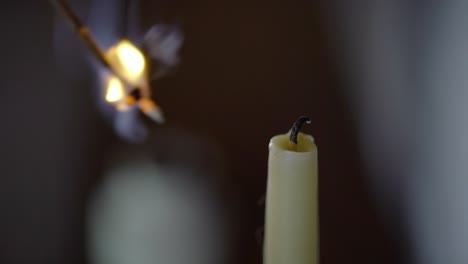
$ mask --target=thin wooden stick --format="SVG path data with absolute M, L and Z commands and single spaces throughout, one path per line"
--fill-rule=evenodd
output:
M 93 38 L 90 33 L 88 28 L 79 18 L 74 12 L 66 0 L 50 0 L 50 2 L 63 17 L 68 21 L 72 28 L 78 35 L 92 53 L 101 64 L 110 70 L 112 70 L 110 64 L 105 56 L 104 52 L 102 50 Z
M 90 33 L 88 28 L 79 18 L 74 12 L 71 7 L 66 0 L 48 0 L 56 9 L 69 23 L 73 29 L 88 48 L 97 60 L 106 68 L 110 71 L 116 76 L 126 85 L 130 87 L 133 87 L 129 82 L 113 69 L 110 63 L 107 59 L 103 50 L 99 46 Z M 139 87 L 135 87 L 134 88 L 139 90 Z

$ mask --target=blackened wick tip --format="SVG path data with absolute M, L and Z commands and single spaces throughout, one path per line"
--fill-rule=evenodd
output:
M 309 124 L 311 123 L 311 119 L 309 117 L 305 116 L 300 116 L 297 120 L 293 125 L 291 129 L 290 136 L 290 141 L 296 144 L 298 143 L 297 138 L 303 124 L 305 123 Z

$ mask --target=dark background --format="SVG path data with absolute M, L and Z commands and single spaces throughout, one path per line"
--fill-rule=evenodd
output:
M 277 3 L 256 1 L 142 1 L 142 23 L 146 28 L 157 20 L 170 21 L 181 17 L 185 39 L 181 55 L 183 62 L 176 74 L 158 81 L 155 93 L 167 116 L 168 124 L 209 138 L 219 144 L 227 155 L 229 173 L 220 186 L 227 197 L 226 204 L 236 221 L 232 231 L 237 233 L 232 263 L 261 263 L 261 251 L 254 234 L 263 221 L 263 209 L 257 202 L 265 192 L 266 170 L 269 137 L 285 132 L 299 115 L 306 114 L 312 118 L 312 125 L 305 130 L 314 135 L 319 148 L 320 180 L 320 241 L 321 263 L 399 263 L 402 253 L 398 245 L 403 242 L 392 240 L 391 231 L 376 214 L 375 205 L 370 197 L 356 137 L 355 123 L 344 95 L 345 84 L 331 58 L 327 32 L 319 1 L 282 1 Z M 0 263 L 86 263 L 84 219 L 89 194 L 100 177 L 105 156 L 115 144 L 124 144 L 114 134 L 110 126 L 97 111 L 92 86 L 91 70 L 84 58 L 85 51 L 70 30 L 70 40 L 63 49 L 76 50 L 64 64 L 56 63 L 54 43 L 54 11 L 46 1 L 11 1 L 2 3 L 0 24 L 2 35 L 0 47 L 3 61 L 0 70 L 0 119 L 2 123 L 0 135 Z M 85 17 L 86 1 L 75 7 Z

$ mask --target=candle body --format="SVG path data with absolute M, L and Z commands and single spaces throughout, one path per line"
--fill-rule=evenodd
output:
M 318 201 L 318 173 L 317 150 L 313 137 L 300 133 L 296 147 L 289 140 L 289 134 L 276 136 L 271 139 L 269 147 L 268 175 L 266 204 L 264 253 L 264 264 L 319 264 Z

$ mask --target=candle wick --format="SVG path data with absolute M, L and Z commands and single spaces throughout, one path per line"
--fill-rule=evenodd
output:
M 297 142 L 297 137 L 300 131 L 303 124 L 305 123 L 309 124 L 311 123 L 311 119 L 309 117 L 305 116 L 300 116 L 297 120 L 293 125 L 291 129 L 290 136 L 290 141 L 297 145 L 298 141 Z

